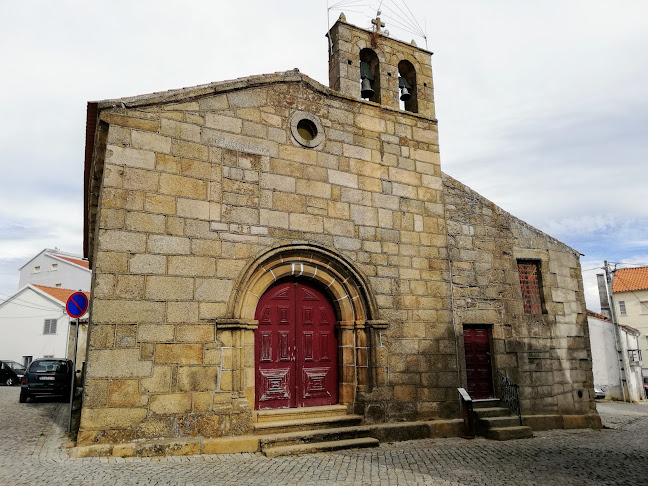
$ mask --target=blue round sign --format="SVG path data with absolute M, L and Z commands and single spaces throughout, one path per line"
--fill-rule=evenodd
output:
M 66 311 L 68 315 L 72 318 L 78 318 L 85 314 L 87 310 L 88 306 L 88 299 L 84 292 L 74 292 L 68 299 L 66 305 Z

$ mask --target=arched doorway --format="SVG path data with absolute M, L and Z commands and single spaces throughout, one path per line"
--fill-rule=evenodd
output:
M 338 374 L 337 355 L 338 345 L 335 330 L 336 316 L 331 300 L 311 281 L 292 278 L 281 280 L 270 287 L 260 298 L 256 309 L 255 318 L 259 323 L 255 333 L 255 405 L 256 410 L 330 405 L 338 403 Z

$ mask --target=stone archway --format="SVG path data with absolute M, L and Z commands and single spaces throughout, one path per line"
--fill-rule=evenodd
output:
M 303 244 L 274 247 L 259 254 L 242 272 L 234 287 L 228 306 L 229 319 L 219 319 L 217 329 L 242 331 L 233 340 L 239 343 L 241 354 L 238 369 L 234 369 L 235 379 L 233 385 L 234 391 L 254 406 L 255 394 L 254 331 L 258 325 L 255 314 L 259 300 L 270 286 L 279 280 L 289 277 L 305 281 L 313 280 L 328 296 L 335 310 L 338 337 L 339 403 L 344 404 L 354 403 L 357 392 L 367 390 L 371 384 L 370 370 L 371 364 L 371 328 L 385 328 L 387 323 L 377 320 L 377 307 L 367 280 L 344 256 L 333 250 L 318 246 Z

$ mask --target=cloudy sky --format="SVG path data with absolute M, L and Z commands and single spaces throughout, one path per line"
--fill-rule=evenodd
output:
M 392 37 L 425 45 L 425 39 L 413 34 L 425 32 L 433 63 L 443 169 L 508 211 L 581 251 L 588 308 L 599 310 L 594 271 L 604 259 L 631 265 L 648 264 L 648 57 L 647 0 L 535 0 L 406 0 L 383 0 L 382 16 Z M 0 2 L 0 53 L 2 58 L 0 137 L 0 298 L 16 291 L 18 268 L 46 246 L 82 252 L 83 164 L 86 102 L 189 86 L 255 74 L 295 68 L 328 85 L 326 33 L 328 5 L 341 7 L 350 22 L 366 28 L 380 0 L 247 0 L 227 1 L 113 0 L 106 2 L 79 0 Z M 331 26 L 340 13 L 339 7 L 329 11 Z

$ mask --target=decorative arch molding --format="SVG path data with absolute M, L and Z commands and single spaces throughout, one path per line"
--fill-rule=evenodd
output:
M 233 321 L 255 325 L 254 316 L 258 301 L 266 290 L 279 279 L 290 276 L 315 280 L 329 293 L 336 312 L 340 327 L 362 327 L 374 323 L 379 326 L 383 323 L 378 320 L 378 309 L 367 279 L 353 264 L 342 255 L 334 250 L 311 244 L 294 244 L 275 247 L 260 253 L 241 273 L 236 282 L 228 304 L 227 316 Z M 218 321 L 224 325 L 228 319 Z

